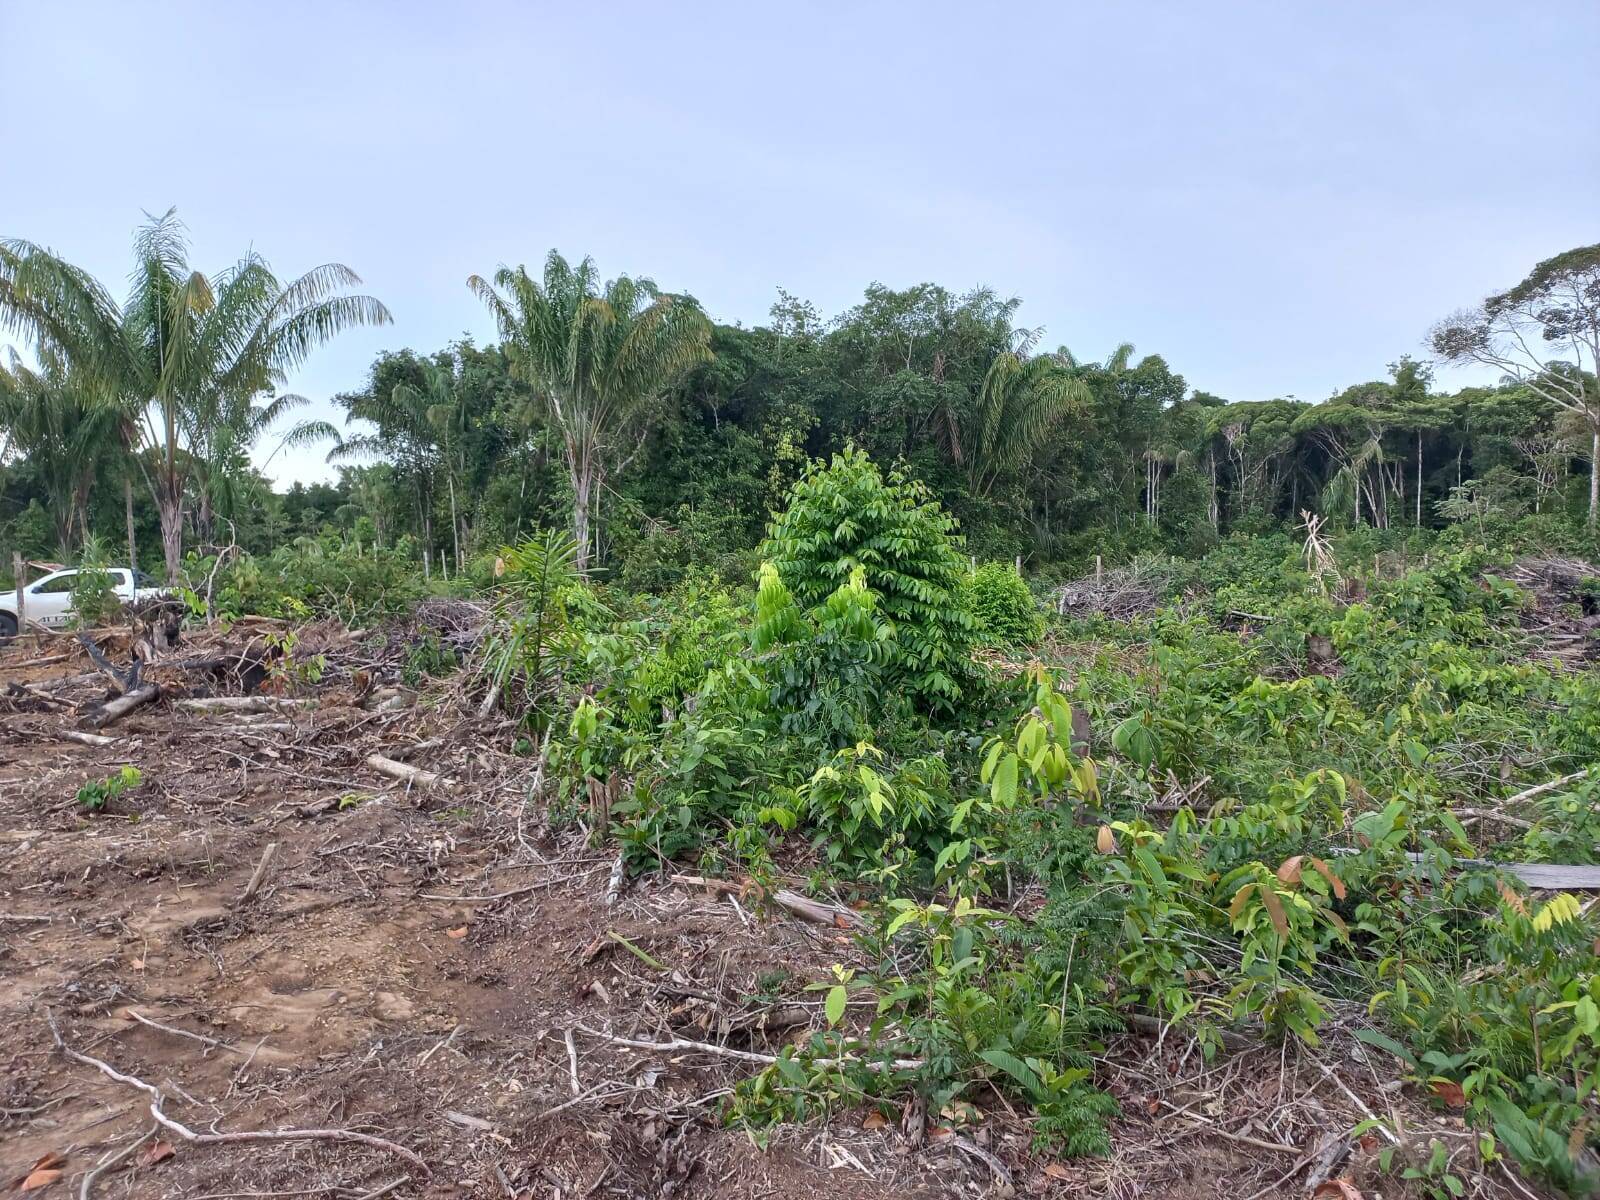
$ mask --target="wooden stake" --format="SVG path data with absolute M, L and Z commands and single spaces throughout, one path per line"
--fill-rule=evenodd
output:
M 255 870 L 245 889 L 238 899 L 240 904 L 247 902 L 258 892 L 266 876 L 271 863 L 279 847 L 279 843 L 273 842 L 266 846 Z
M 26 629 L 26 603 L 24 590 L 26 582 L 22 556 L 20 552 L 13 552 L 13 569 L 17 599 L 17 628 L 19 634 Z

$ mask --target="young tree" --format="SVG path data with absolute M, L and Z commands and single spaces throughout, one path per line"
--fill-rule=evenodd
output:
M 1593 529 L 1600 518 L 1600 394 L 1595 373 L 1600 370 L 1600 243 L 1567 251 L 1537 264 L 1524 280 L 1511 289 L 1488 297 L 1479 307 L 1452 315 L 1430 331 L 1430 346 L 1446 362 L 1485 364 L 1507 373 L 1543 399 L 1582 420 L 1590 442 L 1589 526 Z
M 546 261 L 542 282 L 530 277 L 524 267 L 498 269 L 491 282 L 474 274 L 467 284 L 493 313 L 515 370 L 542 394 L 554 425 L 560 430 L 573 496 L 573 529 L 579 572 L 588 569 L 593 541 L 591 526 L 594 498 L 608 476 L 623 469 L 643 442 L 655 403 L 697 363 L 708 358 L 711 325 L 692 297 L 662 293 L 651 280 L 620 276 L 601 287 L 594 263 L 586 257 L 575 268 L 553 250 Z
M 49 347 L 75 369 L 93 376 L 134 420 L 140 463 L 158 509 L 168 581 L 176 584 L 181 561 L 184 499 L 197 456 L 191 437 L 210 412 L 226 420 L 247 420 L 256 398 L 274 391 L 314 348 L 352 325 L 389 323 L 389 312 L 374 297 L 344 293 L 361 280 L 346 266 L 326 263 L 284 286 L 259 256 L 251 252 L 228 270 L 210 279 L 189 267 L 187 236 L 173 209 L 136 232 L 132 290 L 120 306 L 96 279 L 47 249 L 16 239 L 0 242 L 0 327 L 17 328 L 42 348 Z

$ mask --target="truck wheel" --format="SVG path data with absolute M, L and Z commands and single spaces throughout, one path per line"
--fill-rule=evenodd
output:
M 0 642 L 9 641 L 17 632 L 18 628 L 16 618 L 10 614 L 0 612 Z

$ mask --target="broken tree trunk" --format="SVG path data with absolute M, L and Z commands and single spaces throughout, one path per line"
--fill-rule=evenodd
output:
M 87 716 L 86 723 L 92 729 L 100 729 L 123 718 L 135 710 L 156 700 L 161 694 L 160 685 L 147 683 L 133 689 L 122 696 L 111 700 Z

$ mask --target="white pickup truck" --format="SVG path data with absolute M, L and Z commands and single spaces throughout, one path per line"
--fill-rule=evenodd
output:
M 28 625 L 46 628 L 63 628 L 73 620 L 72 597 L 73 589 L 81 572 L 77 569 L 64 569 L 50 573 L 22 588 L 23 607 Z M 125 604 L 169 594 L 154 579 L 141 571 L 112 567 L 103 569 L 118 599 Z M 0 593 L 0 640 L 13 636 L 19 629 L 19 599 L 17 590 Z

